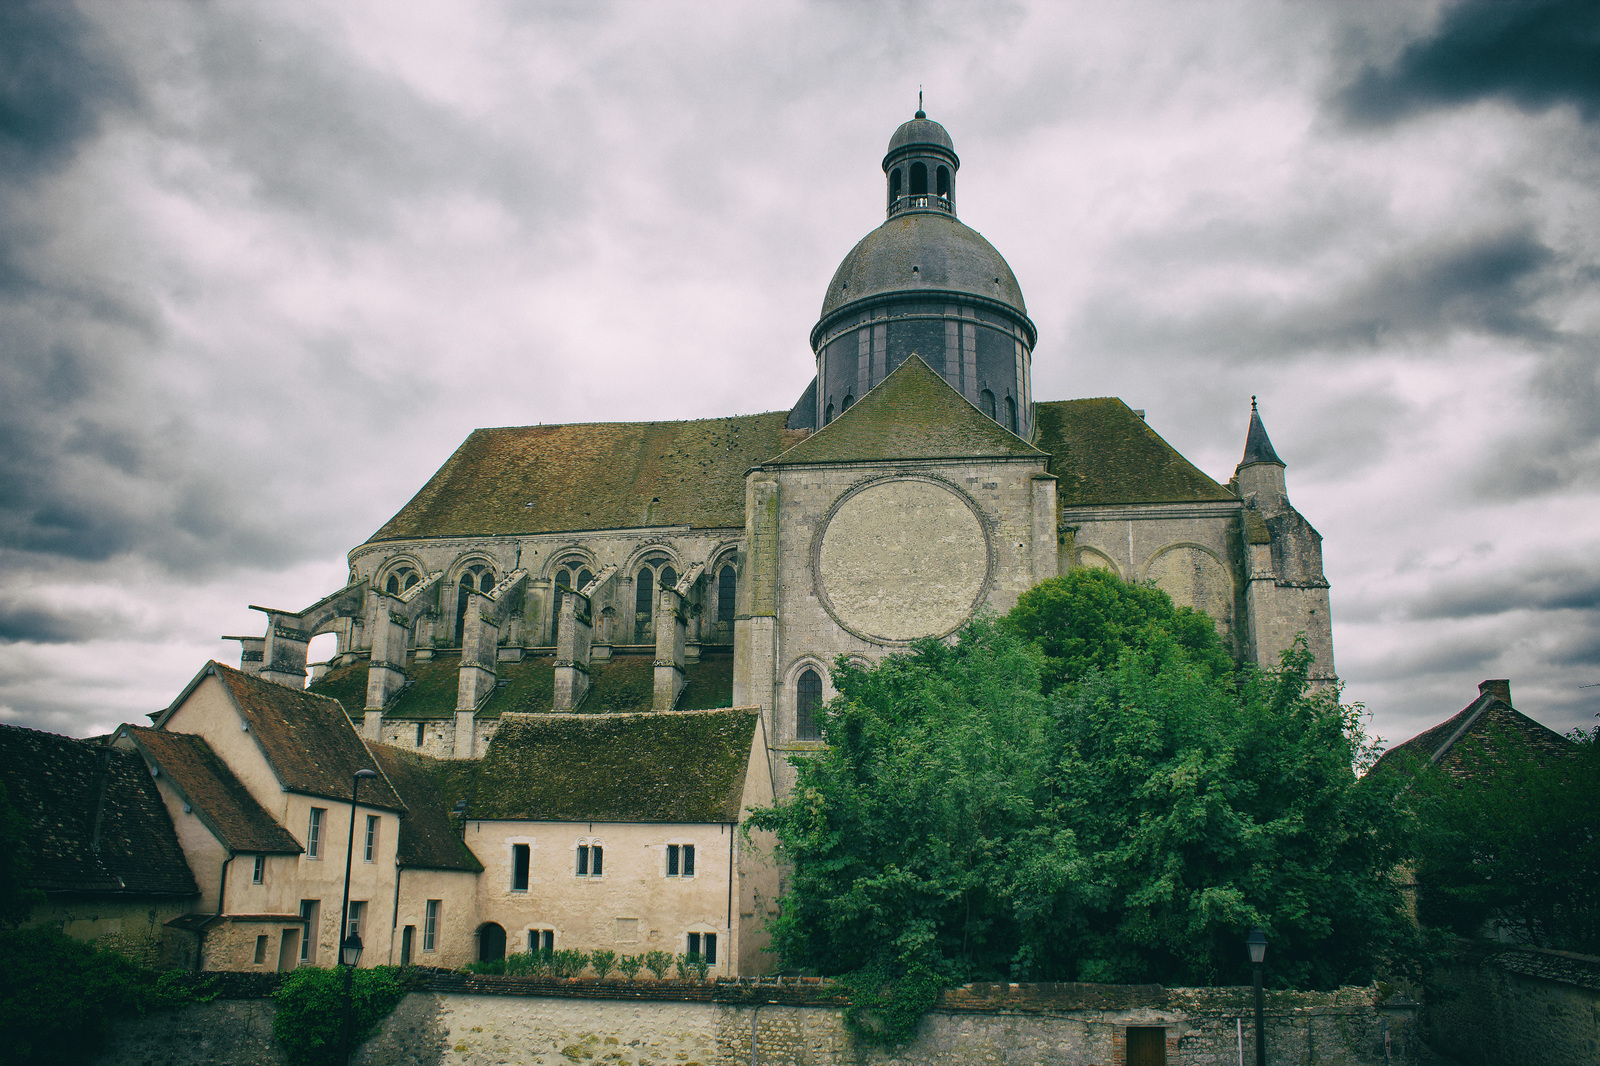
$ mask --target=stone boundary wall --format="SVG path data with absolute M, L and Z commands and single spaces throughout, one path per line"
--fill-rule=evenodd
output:
M 1466 1066 L 1573 1066 L 1600 1063 L 1600 958 L 1528 947 L 1462 943 L 1450 963 L 1437 967 L 1429 981 L 1427 1000 L 1419 1023 L 1430 1046 L 1461 1061 Z
M 352 1061 L 365 1066 L 735 1066 L 954 1066 L 975 1063 L 1110 1066 L 1123 1063 L 1129 1026 L 1162 1027 L 1170 1066 L 1234 1066 L 1240 1055 L 1238 1020 L 1242 1020 L 1244 1060 L 1253 1065 L 1252 998 L 1248 989 L 1166 989 L 1158 986 L 1056 985 L 971 985 L 946 992 L 911 1044 L 883 1052 L 859 1047 L 843 1026 L 841 999 L 821 984 L 565 982 L 439 973 L 430 992 L 412 992 Z M 1379 1007 L 1373 989 L 1345 989 L 1332 993 L 1273 992 L 1267 996 L 1268 1060 L 1271 1066 L 1402 1066 L 1420 1061 L 1411 1010 Z M 272 1001 L 264 999 L 220 1000 L 146 1018 L 124 1028 L 99 1062 L 104 1066 L 197 1066 L 201 1063 L 276 1066 L 283 1061 L 271 1041 Z

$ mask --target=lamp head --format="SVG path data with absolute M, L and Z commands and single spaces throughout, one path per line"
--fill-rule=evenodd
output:
M 1258 926 L 1252 929 L 1245 941 L 1252 964 L 1259 965 L 1263 962 L 1267 946 L 1267 939 L 1263 930 Z
M 364 768 L 355 772 L 354 777 L 363 780 L 375 778 L 379 775 L 375 770 L 368 768 Z
M 340 956 L 342 965 L 353 968 L 358 965 L 363 949 L 363 943 L 358 933 L 352 933 L 343 940 L 340 949 Z

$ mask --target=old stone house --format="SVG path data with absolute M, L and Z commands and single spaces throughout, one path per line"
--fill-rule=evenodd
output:
M 887 219 L 847 254 L 828 285 L 811 339 L 815 374 L 791 410 L 695 421 L 532 426 L 475 430 L 407 505 L 349 555 L 349 584 L 303 610 L 268 609 L 264 635 L 239 635 L 242 670 L 290 687 L 307 683 L 309 643 L 319 634 L 336 633 L 337 649 L 311 686 L 341 700 L 369 739 L 443 757 L 478 758 L 509 713 L 760 707 L 770 770 L 781 796 L 794 780 L 789 757 L 818 743 L 818 710 L 832 694 L 829 666 L 839 656 L 870 662 L 925 636 L 948 636 L 983 608 L 1005 612 L 1030 585 L 1078 566 L 1105 567 L 1130 580 L 1148 580 L 1211 616 L 1242 659 L 1268 664 L 1304 633 L 1320 680 L 1334 677 L 1329 599 L 1318 534 L 1288 501 L 1284 471 L 1253 402 L 1243 458 L 1226 485 L 1195 468 L 1119 398 L 1038 401 L 1030 384 L 1037 336 L 1016 277 L 995 247 L 956 217 L 958 158 L 946 129 L 920 112 L 894 132 L 883 160 Z

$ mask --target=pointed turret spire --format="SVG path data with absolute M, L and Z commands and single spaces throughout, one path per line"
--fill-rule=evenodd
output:
M 1257 463 L 1271 463 L 1281 466 L 1287 466 L 1276 453 L 1265 429 L 1259 414 L 1256 396 L 1251 396 L 1251 416 L 1243 458 L 1238 466 L 1242 467 Z

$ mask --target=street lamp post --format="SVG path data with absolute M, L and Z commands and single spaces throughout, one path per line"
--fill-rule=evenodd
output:
M 355 772 L 353 776 L 349 826 L 340 931 L 340 963 L 344 970 L 344 990 L 340 1045 L 343 1061 L 347 1062 L 350 1054 L 350 1023 L 353 971 L 359 962 L 363 947 L 359 933 L 350 929 L 349 912 L 354 832 L 357 813 L 357 799 L 360 782 L 379 776 L 375 770 L 365 768 Z
M 1268 940 L 1259 926 L 1252 929 L 1247 938 L 1246 943 L 1253 970 L 1255 1027 L 1255 1052 L 1256 1066 L 1266 1066 L 1267 1061 L 1264 1034 L 1264 1013 L 1262 968 Z

